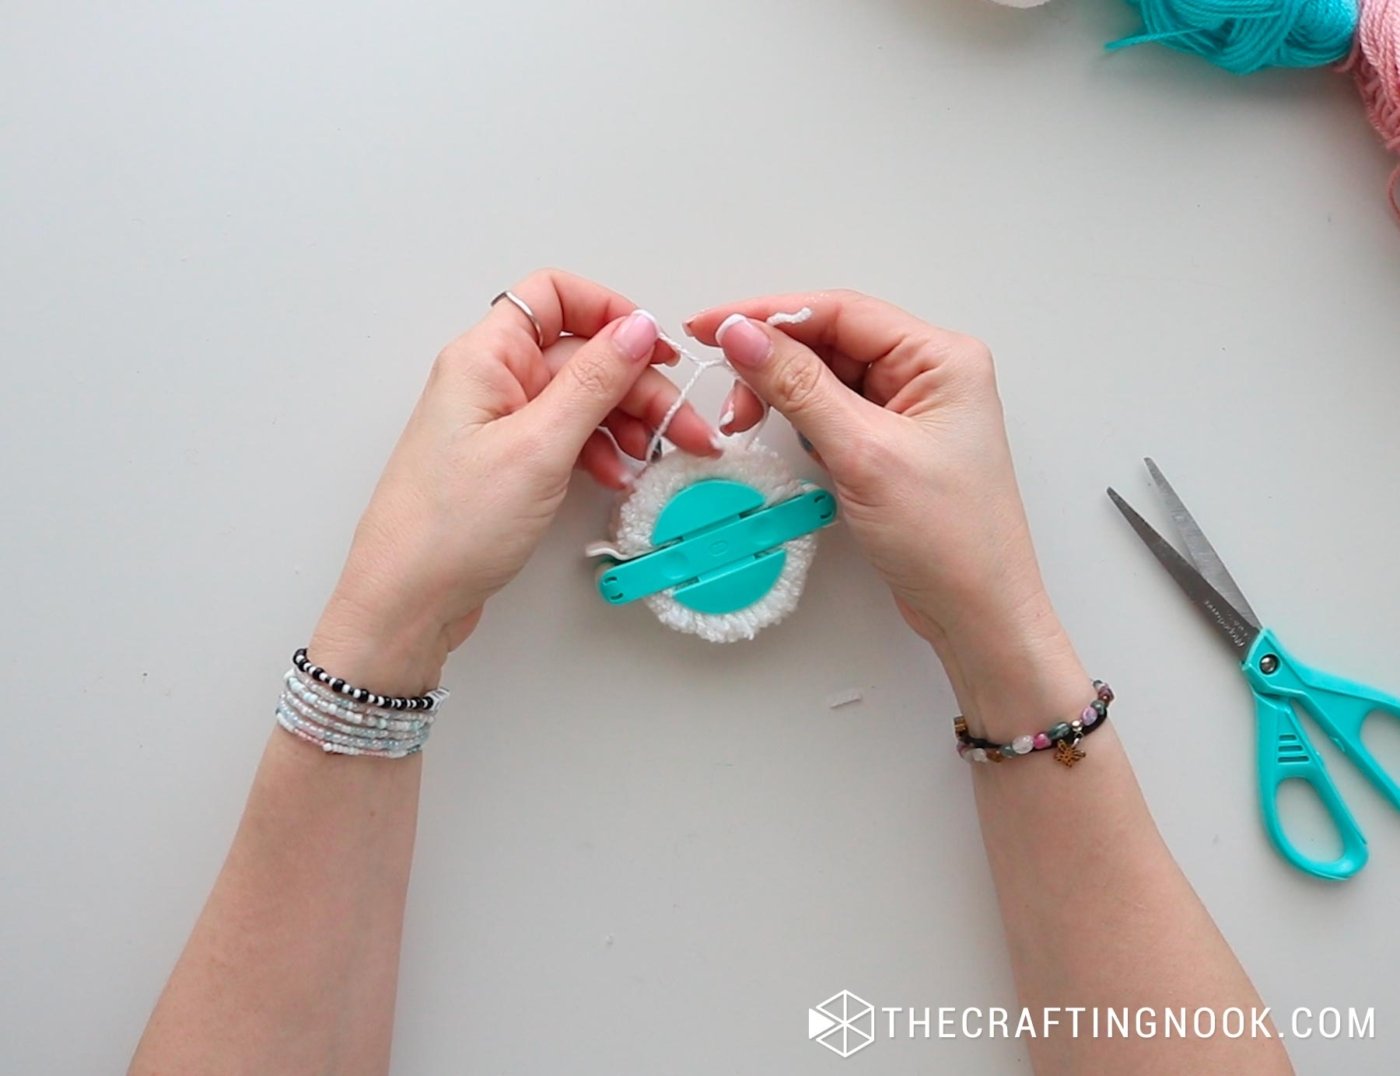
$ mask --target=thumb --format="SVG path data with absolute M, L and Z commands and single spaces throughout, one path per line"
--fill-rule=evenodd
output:
M 835 458 L 864 419 L 861 410 L 873 405 L 847 387 L 813 351 L 776 328 L 736 313 L 719 325 L 715 338 L 729 362 L 753 391 L 786 418 L 827 459 Z
M 648 366 L 659 336 L 657 321 L 649 312 L 639 309 L 612 322 L 575 352 L 527 408 L 544 439 L 557 444 L 571 461 L 577 455 L 585 441 L 619 403 Z

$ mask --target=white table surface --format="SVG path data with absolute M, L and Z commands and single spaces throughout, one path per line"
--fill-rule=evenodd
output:
M 715 0 L 687 5 L 601 0 L 384 4 L 6 4 L 0 45 L 3 539 L 1 657 L 8 726 L 0 753 L 0 1070 L 87 1074 L 121 1068 L 220 864 L 266 735 L 285 655 L 306 637 L 339 567 L 352 526 L 438 347 L 479 316 L 488 297 L 537 264 L 559 263 L 625 290 L 673 326 L 694 307 L 768 290 L 850 285 L 984 337 L 995 347 L 1022 481 L 1050 586 L 1088 664 L 1120 691 L 1115 716 L 1167 841 L 1271 1004 L 1375 1008 L 1375 1039 L 1294 1042 L 1302 1072 L 1392 1073 L 1400 1036 L 1400 818 L 1345 764 L 1333 768 L 1371 841 L 1372 864 L 1349 885 L 1318 885 L 1281 864 L 1256 821 L 1251 703 L 1232 662 L 1103 498 L 1110 481 L 1163 522 L 1138 459 L 1157 456 L 1269 621 L 1312 663 L 1399 691 L 1400 241 L 1380 195 L 1389 166 L 1347 80 L 1325 70 L 1238 79 L 1162 48 L 1105 56 L 1098 46 L 1136 25 L 1127 5 L 1067 0 L 1024 14 L 974 0 Z M 1029 1067 L 1015 1042 L 885 1040 L 845 1062 L 805 1040 L 805 1008 L 846 987 L 879 1005 L 1011 1005 L 1011 983 L 963 767 L 949 749 L 950 689 L 841 530 L 826 535 L 799 614 L 753 644 L 717 649 L 598 602 L 579 548 L 601 532 L 606 499 L 580 483 L 544 546 L 447 669 L 455 698 L 431 745 L 405 946 L 394 1067 L 399 1073 L 1003 1073 Z M 791 431 L 778 421 L 768 439 L 804 468 Z M 1050 839 L 1075 818 L 1026 818 Z M 853 687 L 863 701 L 830 711 L 828 696 Z M 1400 731 L 1383 744 L 1400 768 Z M 723 377 L 700 396 L 716 408 Z

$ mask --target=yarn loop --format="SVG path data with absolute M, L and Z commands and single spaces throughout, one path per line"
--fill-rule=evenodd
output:
M 1319 67 L 1338 62 L 1349 54 L 1357 28 L 1357 10 L 1353 0 L 1129 0 L 1143 15 L 1144 31 L 1108 44 L 1109 50 L 1153 42 L 1198 55 L 1231 72 L 1244 75 L 1267 67 Z

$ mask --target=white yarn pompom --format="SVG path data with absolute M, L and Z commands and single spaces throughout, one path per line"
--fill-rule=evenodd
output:
M 726 479 L 748 485 L 764 494 L 767 505 L 785 501 L 812 487 L 794 477 L 780 457 L 772 450 L 752 442 L 743 446 L 733 445 L 718 459 L 701 458 L 674 451 L 641 471 L 632 490 L 619 505 L 612 525 L 616 550 L 627 558 L 651 551 L 651 535 L 660 514 L 670 500 L 683 489 L 706 479 Z M 725 614 L 702 613 L 680 604 L 669 590 L 650 595 L 643 599 L 662 623 L 679 632 L 694 634 L 712 642 L 730 642 L 751 639 L 761 630 L 782 620 L 796 608 L 816 546 L 816 534 L 807 534 L 784 544 L 786 560 L 779 577 L 767 594 L 753 605 Z

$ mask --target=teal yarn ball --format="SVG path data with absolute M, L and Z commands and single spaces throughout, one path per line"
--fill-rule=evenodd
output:
M 1357 29 L 1358 9 L 1354 0 L 1127 0 L 1141 11 L 1144 27 L 1141 33 L 1108 44 L 1110 50 L 1152 42 L 1197 54 L 1232 73 L 1246 74 L 1268 67 L 1316 67 L 1337 63 L 1349 54 Z

